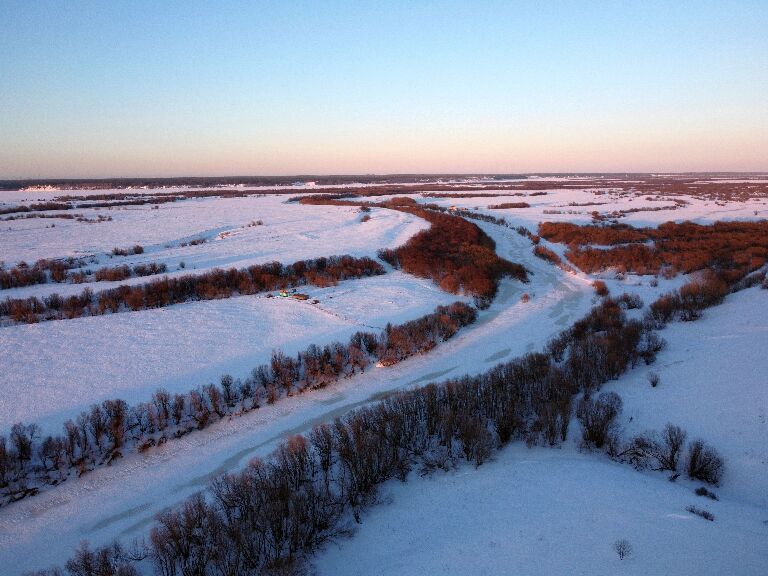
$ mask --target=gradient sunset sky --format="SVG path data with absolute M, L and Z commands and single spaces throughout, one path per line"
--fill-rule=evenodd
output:
M 749 2 L 533 2 L 256 2 L 68 1 L 0 0 L 0 178 L 445 172 L 627 171 L 768 171 L 768 0 Z

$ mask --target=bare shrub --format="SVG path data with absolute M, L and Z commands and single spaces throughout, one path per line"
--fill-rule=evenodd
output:
M 701 440 L 697 440 L 691 442 L 688 449 L 687 460 L 687 473 L 690 478 L 699 480 L 709 484 L 718 485 L 722 477 L 724 469 L 724 461 L 718 452 Z
M 582 445 L 587 448 L 601 449 L 605 446 L 614 430 L 615 418 L 621 413 L 623 404 L 619 395 L 614 392 L 605 392 L 600 394 L 598 398 L 594 400 L 584 397 L 578 404 L 576 415 L 582 426 Z
M 82 542 L 72 558 L 66 564 L 66 571 L 73 576 L 138 576 L 138 571 L 118 542 L 91 551 L 86 542 Z
M 658 353 L 664 349 L 666 345 L 666 341 L 655 332 L 647 329 L 643 331 L 638 348 L 639 357 L 643 359 L 646 365 L 652 364 L 655 360 Z
M 598 296 L 603 297 L 608 296 L 609 292 L 608 288 L 605 282 L 600 280 L 593 281 L 593 287 L 595 291 Z
M 698 496 L 707 497 L 715 501 L 719 500 L 718 496 L 713 492 L 704 487 L 700 487 L 695 490 L 695 494 Z
M 677 472 L 687 433 L 679 427 L 671 424 L 667 424 L 661 434 L 654 431 L 647 432 L 633 438 L 620 455 L 622 459 L 629 462 L 637 469 L 644 469 L 649 467 L 657 471 L 666 471 Z
M 657 458 L 664 469 L 672 471 L 677 471 L 678 465 L 685 441 L 687 433 L 679 427 L 671 424 L 667 424 L 662 432 L 661 439 L 661 449 Z
M 621 561 L 631 556 L 633 552 L 632 544 L 626 539 L 619 539 L 614 543 L 613 547 L 618 556 Z
M 617 300 L 617 301 L 622 309 L 639 309 L 643 307 L 644 303 L 640 296 L 636 294 L 631 294 L 624 292 Z
M 703 518 L 709 521 L 714 521 L 715 518 L 713 514 L 708 511 L 696 507 L 690 504 L 686 509 L 686 511 Z

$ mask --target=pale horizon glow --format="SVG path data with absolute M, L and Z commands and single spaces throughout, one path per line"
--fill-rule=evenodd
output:
M 366 3 L 196 2 L 32 3 L 14 0 L 0 5 L 0 179 L 322 174 L 768 171 L 768 2 L 701 2 L 693 6 L 674 3 L 556 2 L 537 3 L 469 2 L 385 3 L 378 7 Z

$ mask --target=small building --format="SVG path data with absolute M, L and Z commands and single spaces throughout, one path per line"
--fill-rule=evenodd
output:
M 287 290 L 283 289 L 279 291 L 279 296 L 285 298 L 289 297 L 289 293 Z

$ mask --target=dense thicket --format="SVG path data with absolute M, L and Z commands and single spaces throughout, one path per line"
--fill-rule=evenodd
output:
M 617 224 L 609 226 L 580 225 L 567 222 L 541 222 L 539 226 L 539 235 L 549 241 L 571 245 L 598 245 L 605 246 L 635 242 L 644 242 L 649 239 L 644 230 L 623 224 Z
M 202 274 L 160 278 L 143 284 L 125 285 L 94 293 L 88 287 L 79 295 L 64 297 L 54 294 L 42 299 L 35 297 L 14 299 L 8 298 L 0 302 L 0 319 L 5 318 L 15 322 L 33 323 L 38 321 L 74 318 L 86 315 L 96 315 L 163 307 L 192 300 L 206 300 L 227 298 L 237 294 L 248 294 L 309 284 L 322 287 L 334 285 L 341 280 L 383 274 L 385 271 L 381 264 L 370 258 L 357 258 L 346 255 L 304 260 L 286 265 L 276 262 L 253 266 L 243 269 L 215 269 Z
M 5 268 L 2 262 L 0 262 L 0 289 L 9 289 L 50 282 L 62 283 L 71 280 L 69 271 L 73 269 L 87 265 L 88 259 L 71 257 L 63 259 L 41 259 L 30 265 L 23 261 L 10 268 Z
M 419 232 L 400 248 L 379 250 L 378 256 L 391 265 L 413 275 L 431 279 L 447 292 L 455 294 L 462 293 L 473 295 L 478 307 L 483 308 L 488 306 L 497 292 L 499 280 L 507 275 L 523 282 L 528 282 L 528 271 L 521 265 L 501 258 L 495 253 L 495 242 L 475 224 L 434 205 L 419 205 L 414 199 L 406 197 L 396 197 L 380 204 L 362 203 L 367 207 L 375 206 L 406 212 L 427 220 L 431 225 L 429 229 Z M 359 202 L 345 200 L 345 195 L 320 194 L 298 198 L 302 204 L 361 206 Z
M 386 249 L 379 252 L 379 256 L 390 264 L 416 276 L 430 278 L 444 290 L 451 293 L 463 292 L 475 296 L 480 307 L 488 306 L 496 294 L 499 280 L 506 275 L 521 281 L 528 281 L 527 272 L 524 267 L 501 258 L 495 253 L 495 243 L 476 225 L 460 217 L 437 213 L 417 208 L 406 209 L 430 222 L 430 228 L 415 235 L 404 245 L 393 250 Z
M 414 355 L 427 352 L 443 341 L 450 339 L 463 327 L 475 322 L 476 311 L 460 301 L 449 306 L 438 306 L 433 313 L 399 325 L 388 324 L 382 333 L 356 332 L 347 343 L 335 342 L 322 346 L 312 345 L 294 357 L 275 350 L 269 363 L 256 366 L 249 377 L 242 380 L 224 376 L 219 383 L 196 388 L 185 394 L 172 394 L 159 389 L 149 401 L 132 406 L 120 399 L 106 400 L 65 423 L 61 434 L 42 438 L 39 425 L 19 423 L 13 426 L 8 437 L 0 435 L 0 504 L 33 495 L 42 486 L 62 482 L 75 470 L 79 474 L 108 463 L 130 450 L 144 450 L 168 440 L 208 426 L 218 420 L 258 408 L 264 403 L 273 403 L 281 397 L 324 387 L 328 384 L 364 371 L 376 360 L 383 366 L 392 365 Z
M 662 328 L 669 322 L 673 320 L 691 321 L 698 319 L 705 308 L 721 303 L 731 289 L 719 276 L 711 272 L 707 272 L 697 279 L 684 285 L 678 290 L 662 296 L 651 304 L 647 318 L 648 322 L 658 328 Z
M 414 214 L 430 222 L 430 228 L 417 234 L 402 246 L 394 250 L 381 251 L 379 256 L 391 264 L 417 276 L 430 278 L 444 290 L 451 293 L 463 292 L 475 296 L 479 306 L 484 307 L 490 304 L 497 291 L 499 280 L 505 275 L 524 282 L 528 281 L 527 270 L 521 265 L 502 258 L 495 254 L 495 242 L 477 226 L 463 218 L 414 206 L 401 206 L 397 209 Z
M 592 273 L 610 268 L 642 274 L 674 274 L 678 272 L 688 273 L 707 268 L 716 271 L 729 282 L 736 280 L 764 265 L 768 259 L 768 220 L 753 222 L 717 222 L 708 226 L 689 222 L 678 223 L 670 222 L 661 225 L 657 228 L 634 228 L 622 225 L 604 226 L 580 226 L 568 223 L 542 223 L 539 228 L 539 235 L 547 240 L 569 244 L 569 249 L 565 256 L 584 271 Z M 591 246 L 611 246 L 610 250 Z

